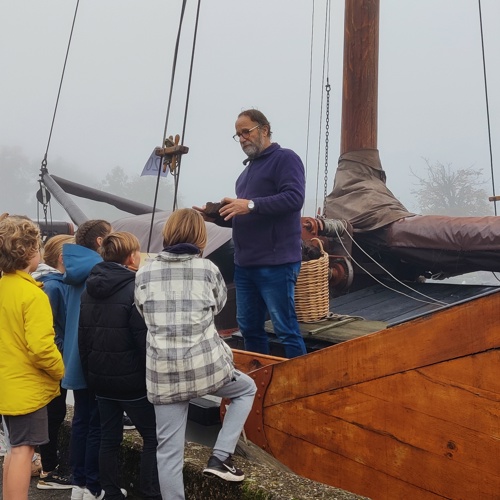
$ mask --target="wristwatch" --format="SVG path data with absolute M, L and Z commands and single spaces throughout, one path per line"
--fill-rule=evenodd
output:
M 252 201 L 254 200 L 249 200 L 247 205 L 249 210 L 252 211 L 254 210 L 255 206 L 254 202 Z

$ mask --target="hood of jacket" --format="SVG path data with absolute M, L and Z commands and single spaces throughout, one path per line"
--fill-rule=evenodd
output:
M 86 283 L 86 289 L 88 294 L 95 299 L 102 299 L 111 296 L 135 280 L 135 272 L 123 265 L 112 262 L 100 262 L 92 268 Z
M 189 254 L 185 253 L 181 254 L 177 254 L 165 251 L 162 251 L 157 255 L 155 259 L 159 261 L 166 262 L 181 262 L 190 260 L 199 256 L 195 254 Z
M 44 263 L 40 263 L 35 271 L 31 274 L 33 278 L 37 281 L 45 281 L 45 278 L 54 275 L 59 275 L 62 279 L 62 273 L 58 270 Z
M 101 256 L 95 251 L 76 244 L 63 244 L 63 258 L 65 269 L 64 282 L 71 285 L 79 285 L 85 282 L 91 270 L 97 263 L 102 261 Z

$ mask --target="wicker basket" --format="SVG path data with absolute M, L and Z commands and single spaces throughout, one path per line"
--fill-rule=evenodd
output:
M 329 270 L 329 260 L 328 253 L 323 250 L 323 246 L 321 240 L 314 238 L 319 244 L 322 254 L 319 259 L 302 262 L 295 290 L 295 307 L 298 321 L 303 322 L 316 322 L 326 317 L 329 311 L 329 288 L 328 284 Z

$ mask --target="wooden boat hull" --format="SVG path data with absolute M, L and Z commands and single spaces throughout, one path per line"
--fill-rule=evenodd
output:
M 500 293 L 493 293 L 385 330 L 349 341 L 291 360 L 235 351 L 237 366 L 252 374 L 259 386 L 253 410 L 246 426 L 246 436 L 300 475 L 375 499 L 500 499 L 500 327 L 499 323 Z

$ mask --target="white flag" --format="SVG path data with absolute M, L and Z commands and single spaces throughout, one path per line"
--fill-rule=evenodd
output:
M 160 168 L 162 168 L 162 157 L 156 155 L 154 149 L 145 165 L 141 174 L 141 176 L 149 175 L 153 175 L 157 176 Z M 167 168 L 165 172 L 161 171 L 160 176 L 165 177 L 168 175 L 169 169 Z

